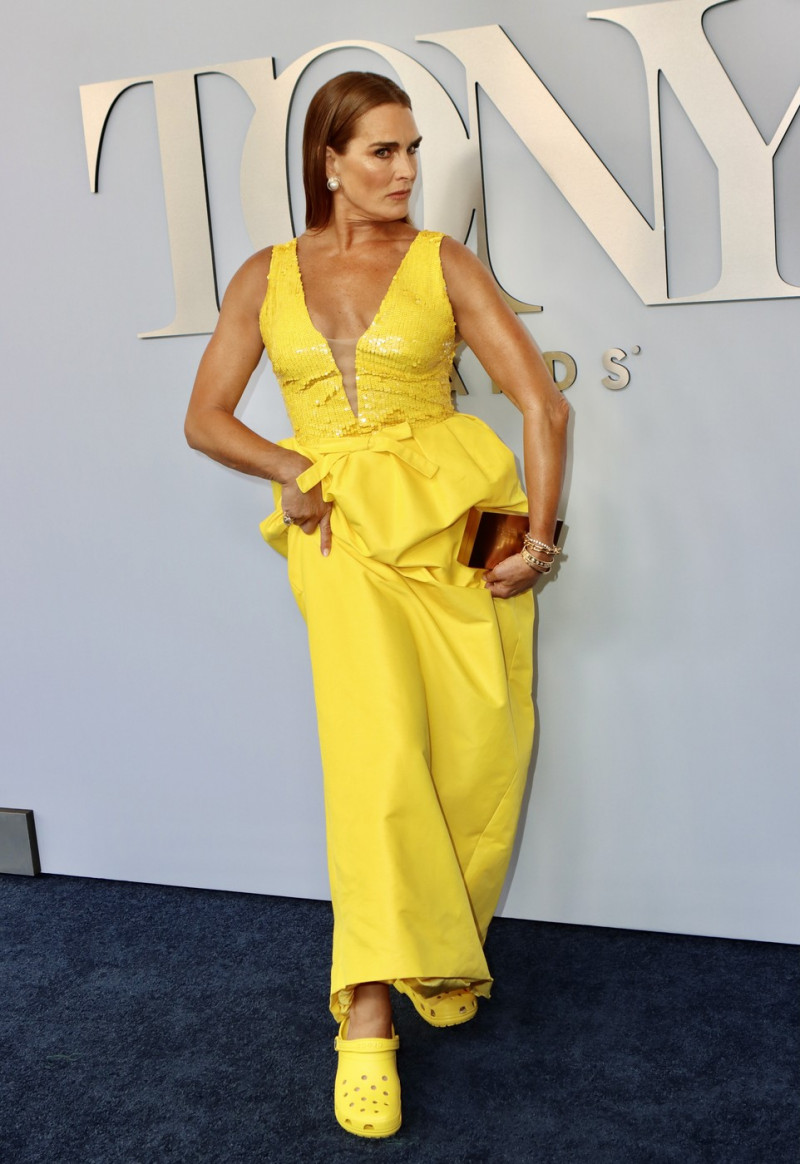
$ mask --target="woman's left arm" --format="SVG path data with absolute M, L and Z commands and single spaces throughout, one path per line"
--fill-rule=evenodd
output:
M 564 472 L 569 405 L 555 385 L 535 342 L 501 295 L 493 276 L 469 249 L 447 237 L 442 240 L 441 255 L 442 267 L 458 331 L 496 384 L 522 413 L 525 484 L 528 498 L 530 534 L 543 543 L 552 543 Z M 486 585 L 495 597 L 507 598 L 532 587 L 540 575 L 516 554 L 486 573 Z

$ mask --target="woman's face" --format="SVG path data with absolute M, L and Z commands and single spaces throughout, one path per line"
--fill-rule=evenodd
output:
M 327 177 L 337 177 L 342 185 L 334 198 L 334 208 L 354 218 L 390 221 L 405 218 L 408 212 L 408 203 L 417 173 L 417 151 L 420 135 L 410 109 L 398 104 L 382 104 L 371 109 L 358 120 L 355 133 L 348 143 L 344 153 L 338 154 L 329 147 L 327 154 Z

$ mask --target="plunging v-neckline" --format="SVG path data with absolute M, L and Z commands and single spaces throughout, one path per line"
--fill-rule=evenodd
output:
M 354 368 L 356 408 L 354 408 L 346 389 L 343 375 L 333 355 L 330 341 L 314 323 L 309 310 L 297 250 L 297 238 L 293 240 L 293 248 L 294 262 L 304 309 L 307 320 L 314 333 L 324 342 L 330 362 L 337 374 L 342 392 L 354 417 L 358 417 L 360 412 L 358 405 L 358 360 L 359 346 L 371 331 L 379 318 L 411 251 L 423 232 L 419 231 L 411 241 L 393 274 L 382 298 L 368 326 L 354 342 Z

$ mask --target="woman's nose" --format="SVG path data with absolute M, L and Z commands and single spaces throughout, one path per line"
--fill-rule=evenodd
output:
M 413 181 L 416 175 L 417 169 L 416 157 L 408 154 L 400 153 L 398 156 L 398 163 L 396 167 L 396 172 L 397 176 Z

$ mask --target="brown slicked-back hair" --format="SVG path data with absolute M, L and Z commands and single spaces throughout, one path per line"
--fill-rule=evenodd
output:
M 387 104 L 399 104 L 411 110 L 411 102 L 405 91 L 389 78 L 374 73 L 351 71 L 334 77 L 320 88 L 310 102 L 305 121 L 303 139 L 303 175 L 306 203 L 306 229 L 322 229 L 329 223 L 332 214 L 333 197 L 326 184 L 326 150 L 329 146 L 337 153 L 343 153 L 354 134 L 359 118 L 376 106 Z

